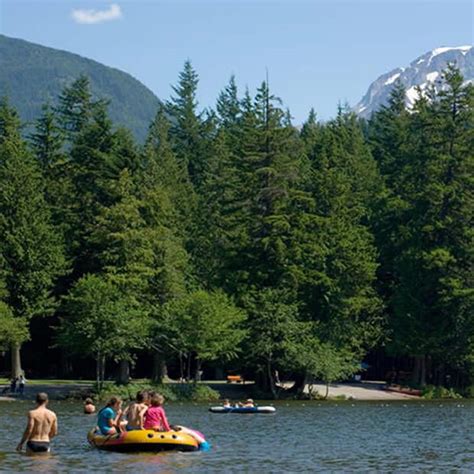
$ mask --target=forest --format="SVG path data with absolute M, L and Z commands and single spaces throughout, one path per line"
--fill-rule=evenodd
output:
M 83 75 L 61 92 L 55 104 L 45 104 L 33 132 L 23 133 L 24 126 L 5 97 L 0 104 L 0 348 L 0 369 L 6 374 L 96 378 L 99 385 L 111 376 L 126 384 L 131 374 L 159 381 L 168 374 L 171 378 L 193 380 L 239 373 L 256 382 L 267 393 L 277 398 L 277 379 L 294 380 L 296 392 L 309 380 L 341 381 L 360 371 L 365 361 L 380 368 L 379 377 L 390 371 L 409 371 L 412 385 L 474 385 L 474 178 L 474 86 L 467 83 L 453 64 L 444 71 L 441 82 L 421 92 L 412 110 L 405 109 L 405 88 L 396 81 L 388 104 L 366 121 L 358 118 L 348 107 L 339 106 L 336 118 L 322 123 L 312 108 L 303 125 L 294 125 L 290 112 L 264 81 L 254 94 L 238 90 L 234 76 L 220 93 L 214 109 L 200 109 L 197 99 L 199 77 L 187 60 L 168 101 L 159 106 L 144 143 L 137 143 L 128 129 L 114 125 L 108 115 L 108 102 L 91 95 L 89 79 Z

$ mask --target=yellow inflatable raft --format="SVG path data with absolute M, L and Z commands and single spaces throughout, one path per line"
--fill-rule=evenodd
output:
M 125 452 L 155 451 L 154 452 L 175 450 L 176 451 L 197 451 L 199 448 L 198 443 L 193 437 L 188 434 L 173 431 L 165 432 L 158 432 L 151 430 L 142 430 L 130 431 L 117 435 L 104 435 L 100 434 L 94 429 L 89 432 L 87 437 L 90 444 L 99 449 L 112 451 Z

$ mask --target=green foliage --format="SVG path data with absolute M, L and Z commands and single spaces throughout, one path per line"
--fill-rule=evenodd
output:
M 149 330 L 149 321 L 147 312 L 132 295 L 122 292 L 120 287 L 108 278 L 94 275 L 86 275 L 77 282 L 65 298 L 65 309 L 67 316 L 61 322 L 58 334 L 58 344 L 66 350 L 81 357 L 92 357 L 98 362 L 97 380 L 100 385 L 104 379 L 105 363 L 107 359 L 120 360 L 129 360 L 135 351 L 145 347 Z
M 428 385 L 423 388 L 422 393 L 422 397 L 429 400 L 444 399 L 459 399 L 464 398 L 452 388 L 448 388 L 441 386 Z
M 420 372 L 416 374 L 416 382 L 423 385 L 427 357 L 435 358 L 440 364 L 466 360 L 472 351 L 473 321 L 472 317 L 473 299 L 473 215 L 474 209 L 472 181 L 474 158 L 472 152 L 473 136 L 473 85 L 464 85 L 458 70 L 451 66 L 443 73 L 444 85 L 438 92 L 430 90 L 427 97 L 420 97 L 415 105 L 413 114 L 408 115 L 399 107 L 399 90 L 395 90 L 390 107 L 374 118 L 374 146 L 386 174 L 391 196 L 388 201 L 381 226 L 377 226 L 378 239 L 385 259 L 384 273 L 390 276 L 387 294 L 390 307 L 390 323 L 393 333 L 393 350 L 399 354 L 415 356 L 421 361 Z M 394 147 L 394 143 L 401 143 L 401 148 Z
M 177 348 L 179 352 L 194 354 L 199 361 L 228 360 L 236 357 L 239 351 L 239 346 L 245 334 L 241 326 L 245 318 L 244 312 L 235 306 L 231 299 L 221 291 L 207 292 L 203 290 L 198 290 L 188 294 L 165 305 L 166 322 L 168 327 L 173 327 L 178 344 Z
M 1 344 L 22 342 L 31 316 L 48 313 L 61 320 L 57 342 L 74 355 L 97 359 L 97 383 L 103 383 L 106 360 L 153 359 L 153 378 L 159 380 L 164 363 L 175 376 L 199 379 L 202 365 L 239 370 L 255 376 L 258 390 L 279 397 L 276 370 L 295 380 L 294 396 L 301 392 L 306 381 L 318 378 L 328 384 L 354 374 L 366 353 L 375 348 L 413 361 L 414 382 L 422 387 L 428 380 L 441 385 L 446 374 L 470 384 L 474 365 L 473 196 L 474 92 L 453 66 L 444 71 L 444 88 L 426 90 L 409 114 L 404 107 L 404 89 L 396 83 L 390 102 L 367 123 L 363 123 L 341 106 L 335 119 L 320 124 L 313 109 L 300 131 L 291 124 L 291 116 L 264 81 L 253 98 L 247 90 L 241 98 L 233 76 L 218 98 L 216 110 L 198 110 L 198 75 L 187 60 L 170 101 L 155 114 L 144 146 L 137 145 L 128 130 L 115 127 L 106 102 L 94 94 L 94 78 L 81 77 L 66 86 L 54 107 L 45 107 L 28 144 L 21 139 L 19 118 L 7 104 L 0 106 L 0 310 Z M 59 310 L 54 304 L 59 295 L 65 303 Z M 197 389 L 186 386 L 193 398 Z
M 20 138 L 19 120 L 14 110 L 6 103 L 1 103 L 0 109 L 0 249 L 6 293 L 5 300 L 15 316 L 28 320 L 35 316 L 47 316 L 55 310 L 55 302 L 52 293 L 56 279 L 65 271 L 65 262 L 61 238 L 57 234 L 51 221 L 51 213 L 44 196 L 44 184 L 39 166 L 28 149 L 26 143 Z
M 153 384 L 149 382 L 136 382 L 125 385 L 118 385 L 106 382 L 101 390 L 97 391 L 98 399 L 105 400 L 113 396 L 119 396 L 125 401 L 130 401 L 135 400 L 136 392 L 146 390 L 158 392 L 165 397 L 165 401 L 175 402 L 178 401 L 216 401 L 220 399 L 220 394 L 207 385 L 197 384 Z
M 29 339 L 28 323 L 26 319 L 14 317 L 10 308 L 0 300 L 0 349 L 6 350 L 13 345 L 20 345 Z

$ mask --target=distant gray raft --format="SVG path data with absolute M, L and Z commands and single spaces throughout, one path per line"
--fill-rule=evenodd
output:
M 268 414 L 276 412 L 276 408 L 271 406 L 247 407 L 227 407 L 218 406 L 214 407 L 209 407 L 209 411 L 213 413 L 227 413 L 248 414 Z

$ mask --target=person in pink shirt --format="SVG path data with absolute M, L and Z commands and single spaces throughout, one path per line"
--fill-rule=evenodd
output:
M 156 394 L 151 397 L 150 406 L 145 413 L 144 417 L 144 421 L 143 428 L 145 429 L 159 431 L 171 431 L 170 425 L 167 420 L 165 412 L 163 408 L 164 398 L 161 394 Z

